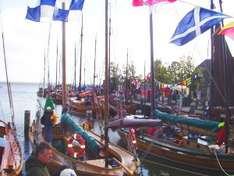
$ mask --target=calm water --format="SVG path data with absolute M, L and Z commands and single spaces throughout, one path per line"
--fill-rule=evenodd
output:
M 38 89 L 39 85 L 37 84 L 14 83 L 12 86 L 13 100 L 15 112 L 15 122 L 17 130 L 17 134 L 20 142 L 22 146 L 24 152 L 24 156 L 25 160 L 28 157 L 29 149 L 28 147 L 25 147 L 24 140 L 23 127 L 24 129 L 24 114 L 25 110 L 30 110 L 31 114 L 31 118 L 35 117 L 35 113 L 38 107 L 37 103 L 37 99 L 36 92 Z M 195 176 L 195 174 L 190 173 L 181 171 L 174 168 L 170 168 L 169 166 L 165 166 L 159 163 L 155 163 L 151 161 L 144 160 L 140 169 L 140 175 L 145 176 Z M 9 103 L 8 98 L 6 85 L 2 83 L 0 83 L 0 118 L 4 120 L 9 121 L 9 118 L 3 118 L 6 117 L 10 117 Z M 110 133 L 110 137 L 112 142 L 114 142 L 118 143 L 120 139 L 117 133 L 111 132 Z M 57 112 L 59 115 L 61 111 L 61 107 L 57 107 Z M 74 118 L 78 121 L 82 121 L 78 118 Z M 98 130 L 97 125 L 96 128 Z

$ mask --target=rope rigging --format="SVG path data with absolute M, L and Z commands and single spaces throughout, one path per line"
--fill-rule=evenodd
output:
M 15 113 L 14 112 L 14 108 L 12 94 L 11 85 L 8 78 L 7 63 L 6 53 L 5 48 L 4 33 L 3 31 L 2 20 L 1 21 L 1 26 L 2 32 L 1 30 L 2 42 L 3 52 L 4 64 L 5 68 L 6 80 L 8 93 L 9 101 L 10 108 L 11 118 L 12 127 L 15 131 L 16 130 L 14 122 Z

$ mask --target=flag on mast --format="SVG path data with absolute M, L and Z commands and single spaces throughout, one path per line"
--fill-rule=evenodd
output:
M 221 29 L 218 33 L 218 35 L 224 35 L 229 37 L 234 40 L 234 22 L 231 22 L 227 24 L 222 27 Z
M 136 7 L 139 6 L 147 5 L 151 6 L 155 4 L 164 2 L 171 3 L 177 1 L 175 0 L 133 0 L 132 3 L 132 5 Z
M 199 7 L 195 7 L 194 9 L 187 13 L 179 23 L 172 37 L 170 42 L 175 44 L 179 46 L 183 45 L 194 39 L 196 37 L 203 33 L 212 27 L 219 24 L 224 18 L 226 18 L 231 17 L 222 13 L 217 12 L 207 9 Z
M 42 18 L 48 18 L 57 21 L 68 21 L 68 17 L 70 12 L 80 10 L 80 12 L 83 8 L 84 0 L 72 0 L 68 9 L 66 9 L 58 8 L 56 5 L 56 0 L 40 0 L 40 4 L 38 6 L 32 7 L 28 7 L 26 17 L 26 19 L 37 22 L 40 22 Z

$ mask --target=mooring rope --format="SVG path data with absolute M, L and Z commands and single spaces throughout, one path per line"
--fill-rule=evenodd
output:
M 218 157 L 216 150 L 214 150 L 214 153 L 219 166 L 223 173 L 228 176 L 234 176 L 229 174 L 224 170 L 224 169 L 221 164 Z

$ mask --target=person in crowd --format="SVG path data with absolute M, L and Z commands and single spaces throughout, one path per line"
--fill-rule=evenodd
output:
M 45 143 L 40 143 L 40 144 L 36 146 L 35 152 L 32 152 L 31 156 L 28 159 L 25 164 L 26 176 L 50 176 L 50 174 L 47 167 L 48 162 L 52 159 L 53 155 L 53 152 L 49 144 Z
M 54 169 L 52 174 L 51 172 L 51 176 L 77 176 L 76 172 L 72 169 L 69 167 L 65 165 L 61 165 L 61 166 L 57 168 L 55 170 Z
M 226 134 L 225 131 L 225 123 L 223 118 L 222 117 L 218 125 L 219 128 L 216 134 L 216 144 L 218 144 L 220 146 L 225 143 Z
M 69 168 L 67 168 L 63 169 L 60 173 L 59 176 L 77 176 L 77 175 L 73 169 Z
M 53 112 L 52 108 L 49 105 L 44 112 L 44 113 L 41 119 L 41 123 L 46 127 L 44 127 L 45 131 L 45 138 L 46 142 L 51 143 L 52 141 L 52 128 L 53 124 L 52 120 Z

